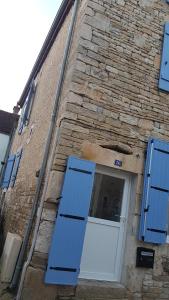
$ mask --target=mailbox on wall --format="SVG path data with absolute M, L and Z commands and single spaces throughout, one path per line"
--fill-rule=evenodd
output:
M 155 250 L 141 247 L 137 247 L 136 263 L 136 267 L 151 268 L 153 268 L 154 264 L 154 262 Z

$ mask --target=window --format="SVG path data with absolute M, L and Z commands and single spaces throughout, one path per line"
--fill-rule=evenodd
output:
M 34 95 L 35 95 L 36 87 L 34 80 L 33 83 L 31 85 L 29 92 L 22 109 L 21 114 L 19 121 L 18 128 L 18 133 L 21 134 L 25 126 L 27 126 L 29 121 L 32 107 L 33 103 Z
M 120 221 L 121 209 L 123 193 L 124 185 L 124 179 L 113 177 L 107 175 L 101 174 L 96 173 L 95 178 L 92 200 L 90 209 L 89 216 L 92 217 L 108 220 L 118 222 Z
M 15 154 L 11 154 L 8 159 L 7 161 L 6 168 L 4 173 L 3 180 L 1 186 L 2 188 L 6 188 L 6 190 L 9 186 L 12 187 L 14 186 L 16 178 L 18 171 L 19 166 L 21 157 L 22 155 L 22 149 Z

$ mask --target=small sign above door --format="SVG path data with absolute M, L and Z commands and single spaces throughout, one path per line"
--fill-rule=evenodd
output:
M 115 165 L 119 167 L 122 167 L 122 161 L 118 160 L 115 160 L 114 162 L 114 166 Z

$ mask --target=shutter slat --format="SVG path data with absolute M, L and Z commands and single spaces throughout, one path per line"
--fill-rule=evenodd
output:
M 45 278 L 45 282 L 50 284 L 77 285 L 78 276 L 80 271 L 80 263 L 86 226 L 92 191 L 95 169 L 95 163 L 83 160 L 73 157 L 69 157 L 62 192 L 62 197 L 58 212 L 51 245 L 48 262 L 48 266 Z
M 169 91 L 169 50 L 168 52 L 169 46 L 169 23 L 167 23 L 165 24 L 164 33 L 163 48 L 161 62 L 160 76 L 159 81 L 159 88 L 166 91 Z
M 21 157 L 22 155 L 22 148 L 20 151 L 16 153 L 15 161 L 12 172 L 11 177 L 10 183 L 10 187 L 13 187 L 15 183 L 16 178 L 19 166 Z
M 154 139 L 150 139 L 148 144 L 146 164 L 145 171 L 144 182 L 144 186 L 141 217 L 139 238 L 147 242 L 161 244 L 166 243 L 166 238 L 168 223 L 168 211 L 169 189 L 169 179 L 169 143 L 161 141 Z
M 2 184 L 2 188 L 8 188 L 10 181 L 12 172 L 15 159 L 15 155 L 10 155 L 8 159 L 6 167 L 4 176 Z

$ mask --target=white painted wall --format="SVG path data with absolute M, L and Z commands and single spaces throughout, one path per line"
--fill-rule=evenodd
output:
M 7 148 L 9 140 L 9 135 L 1 133 L 0 134 L 0 170 L 1 172 L 2 164 L 1 166 L 1 161 L 4 161 L 4 159 Z

